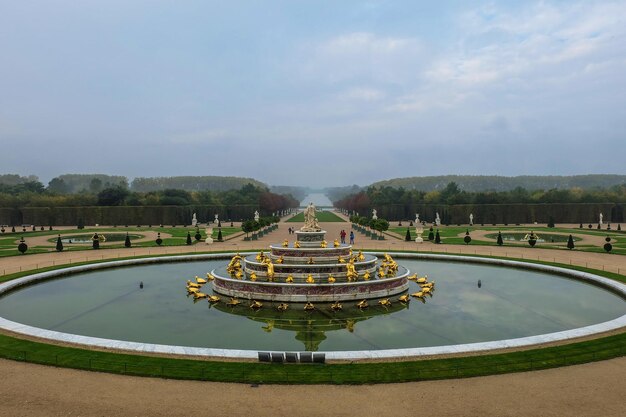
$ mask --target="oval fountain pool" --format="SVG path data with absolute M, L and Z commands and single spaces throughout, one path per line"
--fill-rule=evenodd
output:
M 626 315 L 623 284 L 596 277 L 612 288 L 612 292 L 595 284 L 542 271 L 485 264 L 450 262 L 451 257 L 441 256 L 441 260 L 424 260 L 408 254 L 399 261 L 412 271 L 427 275 L 437 284 L 433 296 L 403 304 L 394 297 L 391 306 L 384 307 L 371 300 L 369 309 L 359 309 L 352 303 L 345 303 L 343 311 L 333 312 L 321 303 L 311 313 L 294 304 L 286 312 L 280 312 L 268 302 L 261 310 L 252 310 L 246 301 L 235 307 L 194 300 L 186 295 L 185 280 L 197 275 L 201 276 L 225 263 L 223 259 L 188 260 L 184 262 L 155 263 L 94 270 L 85 270 L 54 279 L 48 279 L 11 289 L 18 280 L 3 284 L 6 293 L 0 300 L 0 325 L 10 330 L 74 342 L 140 350 L 197 354 L 222 352 L 225 356 L 254 357 L 259 350 L 333 352 L 337 358 L 350 357 L 349 352 L 378 352 L 372 356 L 386 356 L 380 352 L 437 353 L 443 347 L 456 347 L 451 351 L 464 351 L 458 345 L 478 346 L 513 340 L 527 340 L 526 344 L 539 343 L 546 334 L 581 335 L 574 330 L 609 322 L 612 328 L 623 326 Z M 413 281 L 409 293 L 420 290 Z M 153 345 L 165 345 L 163 350 Z M 594 332 L 606 330 L 601 327 Z

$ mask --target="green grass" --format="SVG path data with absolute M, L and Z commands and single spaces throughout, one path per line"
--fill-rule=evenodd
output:
M 131 375 L 230 382 L 298 384 L 354 384 L 398 382 L 468 377 L 543 369 L 607 359 L 623 356 L 626 351 L 626 333 L 603 338 L 561 346 L 500 354 L 416 361 L 369 363 L 349 363 L 319 365 L 307 364 L 269 364 L 254 362 L 224 362 L 135 355 L 98 351 L 40 343 L 0 334 L 0 357 L 16 360 L 55 366 Z
M 328 211 L 319 211 L 315 213 L 319 222 L 345 222 L 345 220 L 333 213 Z M 301 212 L 286 221 L 289 222 L 295 222 L 304 223 L 304 214 Z

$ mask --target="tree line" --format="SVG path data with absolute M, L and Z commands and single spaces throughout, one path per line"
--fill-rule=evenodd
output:
M 455 182 L 450 182 L 440 191 L 427 191 L 412 190 L 387 186 L 379 187 L 371 186 L 364 190 L 347 196 L 334 202 L 335 206 L 351 211 L 363 213 L 377 207 L 389 205 L 413 205 L 417 204 L 448 205 L 471 204 L 475 205 L 492 204 L 535 204 L 542 203 L 547 204 L 560 203 L 626 203 L 626 184 L 618 185 L 607 188 L 583 189 L 579 188 L 539 190 L 530 191 L 521 187 L 508 191 L 489 191 L 471 192 L 462 190 Z
M 270 213 L 298 206 L 300 202 L 290 195 L 283 195 L 272 193 L 266 188 L 249 183 L 238 189 L 219 192 L 215 191 L 189 191 L 177 189 L 169 189 L 147 192 L 135 192 L 118 184 L 104 188 L 97 192 L 91 191 L 69 194 L 60 194 L 45 188 L 39 181 L 28 181 L 12 185 L 0 184 L 0 207 L 8 208 L 31 207 L 77 207 L 100 206 L 187 206 L 194 205 L 217 206 L 229 206 L 244 205 L 257 206 L 263 213 Z

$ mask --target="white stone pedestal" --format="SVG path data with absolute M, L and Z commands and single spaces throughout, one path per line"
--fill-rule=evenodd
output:
M 416 243 L 423 243 L 423 238 L 420 236 L 418 236 L 415 240 Z
M 209 238 L 205 239 L 205 243 L 207 244 L 211 244 L 215 241 L 210 237 L 207 237 Z

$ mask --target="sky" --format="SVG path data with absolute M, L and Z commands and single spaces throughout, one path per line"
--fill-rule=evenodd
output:
M 189 175 L 218 175 L 252 177 L 271 185 L 333 186 L 362 185 L 389 178 L 451 174 L 472 175 L 564 175 L 598 173 L 626 174 L 626 1 L 326 1 L 44 0 L 0 0 L 0 173 L 37 174 L 44 183 L 64 173 L 100 173 L 138 177 Z

